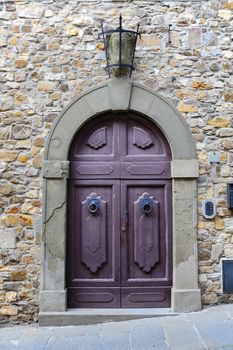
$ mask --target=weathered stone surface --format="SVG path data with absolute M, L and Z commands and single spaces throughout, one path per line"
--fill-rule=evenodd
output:
M 3 195 L 9 195 L 11 193 L 12 189 L 12 185 L 9 183 L 5 181 L 1 181 L 3 182 L 0 182 L 0 194 Z
M 227 150 L 231 150 L 233 147 L 233 142 L 232 138 L 228 138 L 230 139 L 224 139 L 222 142 L 223 148 Z
M 193 105 L 180 103 L 178 106 L 178 111 L 182 113 L 193 113 L 197 112 L 197 108 Z
M 20 106 L 23 104 L 25 104 L 28 100 L 27 96 L 19 92 L 17 93 L 16 94 L 14 100 L 15 105 Z
M 79 33 L 79 29 L 75 26 L 71 24 L 70 24 L 66 26 L 66 30 L 68 35 L 73 36 L 77 36 Z
M 224 93 L 224 97 L 225 101 L 227 101 L 232 102 L 233 100 L 233 92 L 231 91 L 226 92 Z
M 208 121 L 208 125 L 211 125 L 215 127 L 220 128 L 228 127 L 230 125 L 230 121 L 228 119 L 224 118 L 216 117 L 217 118 L 209 119 Z
M 220 256 L 222 255 L 223 249 L 223 244 L 221 243 L 217 243 L 213 245 L 211 253 L 211 257 L 212 261 L 217 262 L 219 262 Z
M 18 158 L 18 161 L 22 163 L 26 163 L 28 161 L 29 157 L 29 156 L 24 154 L 20 154 Z
M 13 227 L 19 225 L 20 221 L 19 220 L 19 216 L 17 215 L 10 215 L 12 214 L 6 216 L 6 225 L 10 227 Z
M 219 230 L 223 230 L 224 228 L 224 221 L 218 217 L 217 216 L 214 220 L 214 224 L 216 229 Z
M 18 314 L 18 310 L 16 306 L 7 305 L 0 308 L 0 315 L 9 316 L 14 316 Z
M 223 9 L 219 10 L 219 16 L 225 20 L 228 21 L 231 19 L 232 15 L 232 14 L 231 10 L 227 9 Z
M 26 61 L 22 59 L 18 59 L 20 60 L 16 60 L 15 63 L 15 68 L 23 68 L 27 66 L 27 61 Z
M 37 147 L 43 147 L 44 145 L 44 137 L 39 136 L 37 137 L 33 140 L 33 145 Z
M 221 168 L 220 173 L 223 178 L 230 177 L 232 173 L 232 168 L 228 165 L 223 165 Z
M 225 230 L 228 234 L 229 233 L 233 234 L 233 218 L 227 218 L 226 217 L 225 222 L 226 227 L 225 225 Z
M 188 31 L 188 42 L 191 47 L 195 47 L 200 45 L 201 43 L 201 29 L 199 28 L 190 28 Z
M 19 270 L 17 271 L 13 271 L 11 274 L 11 280 L 14 281 L 19 281 L 26 280 L 26 271 L 24 270 Z
M 34 2 L 26 5 L 22 5 L 18 7 L 18 16 L 21 18 L 26 18 L 39 19 L 42 17 L 44 10 L 44 5 L 39 2 Z
M 17 156 L 18 152 L 14 151 L 0 151 L 0 161 L 11 162 L 15 160 Z
M 223 128 L 219 130 L 217 134 L 218 135 L 221 137 L 229 137 L 233 136 L 233 128 Z
M 0 140 L 4 140 L 8 139 L 9 133 L 9 128 L 7 127 L 5 128 L 0 129 Z
M 31 216 L 29 215 L 22 215 L 18 216 L 20 217 L 20 222 L 23 226 L 27 226 L 32 227 L 33 225 L 33 221 Z
M 53 92 L 56 86 L 57 85 L 53 82 L 47 81 L 40 81 L 37 86 L 38 91 L 49 92 Z
M 141 39 L 138 40 L 138 45 L 141 46 L 154 46 L 152 47 L 160 46 L 161 41 L 158 36 L 151 34 L 149 35 L 145 34 L 143 35 L 142 35 Z
M 23 257 L 23 262 L 26 264 L 32 264 L 34 261 L 33 257 L 31 255 L 27 255 Z
M 211 305 L 217 303 L 218 299 L 215 293 L 207 293 L 209 294 L 204 294 L 202 299 L 204 304 L 209 304 Z
M 24 139 L 26 139 L 30 137 L 31 135 L 31 128 L 27 126 L 23 125 L 14 125 L 12 129 L 12 138 L 19 140 Z
M 16 236 L 15 231 L 16 230 L 7 228 L 4 228 L 0 229 L 0 236 L 1 248 L 15 248 L 16 246 L 16 242 L 15 240 Z
M 41 168 L 42 166 L 42 155 L 38 154 L 40 155 L 35 156 L 35 158 L 34 158 L 32 163 L 35 168 Z
M 17 297 L 17 293 L 15 292 L 9 291 L 11 292 L 6 292 L 5 297 L 6 302 L 10 302 L 8 303 L 16 301 Z
M 210 89 L 212 87 L 208 82 L 200 81 L 193 81 L 191 85 L 193 88 L 198 89 Z
M 225 245 L 224 252 L 224 256 L 227 258 L 231 258 L 232 260 L 233 254 L 233 249 L 232 244 L 228 244 L 230 245 Z
M 43 177 L 48 178 L 60 178 L 68 176 L 69 166 L 69 162 L 67 161 L 44 161 L 43 166 Z
M 7 111 L 12 109 L 13 107 L 13 98 L 11 96 L 7 96 L 9 97 L 3 95 L 2 97 L 1 95 L 0 106 L 0 112 L 3 111 Z

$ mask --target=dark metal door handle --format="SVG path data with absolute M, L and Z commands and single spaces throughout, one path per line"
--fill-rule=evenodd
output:
M 127 230 L 128 220 L 128 213 L 126 210 L 125 214 L 121 227 L 121 231 L 124 232 Z

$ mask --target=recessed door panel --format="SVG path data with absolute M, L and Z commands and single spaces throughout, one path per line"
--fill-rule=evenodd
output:
M 168 143 L 160 130 L 148 120 L 130 112 L 113 114 L 106 114 L 88 123 L 79 131 L 70 148 L 70 176 L 68 189 L 67 238 L 67 277 L 68 307 L 169 307 L 172 282 L 172 225 L 170 164 L 171 153 Z
M 162 180 L 150 182 L 145 180 L 141 181 L 130 181 L 128 180 L 121 183 L 121 194 L 125 208 L 122 208 L 122 215 L 126 208 L 128 215 L 127 227 L 123 233 L 121 243 L 122 259 L 121 282 L 124 307 L 148 307 L 152 305 L 168 306 L 170 302 L 170 289 L 172 278 L 170 264 L 172 254 L 171 249 L 171 222 L 165 218 L 171 217 L 171 202 L 170 198 L 171 188 L 171 184 L 170 180 Z M 155 300 L 158 287 L 160 295 L 164 292 L 164 300 Z M 143 296 L 141 301 L 136 302 L 144 292 L 148 293 L 148 303 Z M 137 296 L 132 297 L 133 289 L 137 287 Z
M 119 244 L 119 237 L 117 233 L 119 226 L 117 219 L 119 215 L 119 182 L 111 183 L 108 181 L 99 181 L 94 184 L 87 181 L 74 181 L 70 181 L 69 190 L 70 204 L 72 208 L 68 217 L 70 230 L 67 253 L 69 261 L 69 266 L 67 269 L 67 275 L 69 302 L 69 307 L 85 307 L 88 294 L 91 299 L 91 304 L 95 301 L 96 307 L 102 305 L 102 294 L 107 295 L 112 295 L 112 298 L 108 297 L 109 302 L 105 301 L 104 305 L 108 304 L 118 306 L 119 302 L 116 297 L 116 293 L 115 289 L 120 287 L 119 277 L 120 261 L 119 252 L 116 248 Z M 94 296 L 95 292 L 99 295 Z
M 171 155 L 169 146 L 164 136 L 160 130 L 147 119 L 135 118 L 135 116 L 129 114 L 128 118 L 121 119 L 122 138 L 121 143 L 121 157 L 126 161 L 151 161 L 149 160 L 158 161 L 163 161 L 171 159 Z
M 119 126 L 118 123 L 114 123 L 112 119 L 110 119 L 105 115 L 100 120 L 91 122 L 86 125 L 79 131 L 78 136 L 73 142 L 70 149 L 70 160 L 77 161 L 86 160 L 93 161 L 101 161 L 105 160 L 109 161 L 115 159 L 119 157 L 118 148 L 118 130 Z

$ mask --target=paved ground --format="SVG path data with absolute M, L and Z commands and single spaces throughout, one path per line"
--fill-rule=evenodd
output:
M 208 308 L 200 312 L 185 314 L 176 316 L 158 317 L 120 322 L 108 323 L 86 326 L 49 327 L 27 326 L 18 326 L 0 329 L 0 350 L 22 349 L 23 350 L 64 350 L 68 349 L 77 350 L 148 350 L 152 349 L 161 350 L 205 350 L 209 349 L 226 350 L 233 350 L 233 304 L 213 307 Z

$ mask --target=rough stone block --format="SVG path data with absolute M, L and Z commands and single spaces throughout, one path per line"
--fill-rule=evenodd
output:
M 69 169 L 69 161 L 44 161 L 43 166 L 43 177 L 46 178 L 59 178 L 68 177 Z
M 130 102 L 132 84 L 128 79 L 120 78 L 116 79 L 111 79 L 109 82 L 109 100 L 113 110 L 115 109 L 118 110 L 128 110 Z
M 13 229 L 7 228 L 3 228 L 5 229 L 0 229 L 0 244 L 1 248 L 14 248 L 16 247 L 15 238 L 16 237 L 15 230 Z
M 15 271 L 11 272 L 11 280 L 14 281 L 19 281 L 26 280 L 26 277 L 27 275 L 25 270 L 17 270 L 19 271 Z
M 44 11 L 44 7 L 42 3 L 41 5 L 40 2 L 35 2 L 24 5 L 19 6 L 18 11 L 18 15 L 20 18 L 24 18 L 39 19 L 42 17 Z
M 197 178 L 199 174 L 199 170 L 198 169 L 199 165 L 197 160 L 173 160 L 171 163 L 171 174 L 173 178 Z
M 20 140 L 24 140 L 30 137 L 31 135 L 31 128 L 27 126 L 23 125 L 14 125 L 12 128 L 12 138 L 15 139 Z
M 200 291 L 199 289 L 181 290 L 176 290 L 172 289 L 172 307 L 174 312 L 184 312 L 197 311 L 201 309 L 201 298 Z
M 232 233 L 233 235 L 233 218 L 226 218 L 225 221 L 225 231 L 228 233 Z
M 0 315 L 9 316 L 14 316 L 18 314 L 18 310 L 16 306 L 6 305 L 8 306 L 4 306 L 0 308 Z
M 38 91 L 47 92 L 53 92 L 56 86 L 56 83 L 49 81 L 40 81 L 37 86 Z
M 0 151 L 0 161 L 11 162 L 15 160 L 17 158 L 18 152 L 14 151 Z
M 191 104 L 185 104 L 181 102 L 178 106 L 178 111 L 182 113 L 193 113 L 197 112 L 197 110 L 196 106 L 195 106 Z
M 52 311 L 57 312 L 61 312 L 66 310 L 66 290 L 58 291 L 53 291 L 46 290 L 40 292 L 40 312 L 48 312 Z

